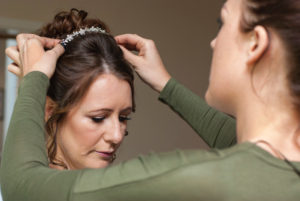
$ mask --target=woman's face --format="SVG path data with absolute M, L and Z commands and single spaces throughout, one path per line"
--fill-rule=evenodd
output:
M 210 77 L 209 82 L 209 86 L 205 96 L 207 102 L 212 106 L 222 111 L 230 114 L 234 113 L 233 105 L 235 100 L 235 92 L 237 88 L 241 85 L 239 76 L 242 72 L 245 59 L 244 54 L 241 53 L 244 51 L 243 42 L 243 35 L 240 30 L 241 8 L 242 0 L 228 0 L 224 5 L 221 11 L 221 16 L 222 26 L 216 38 L 211 42 L 211 46 L 213 50 L 213 57 L 212 61 Z
M 65 120 L 59 128 L 59 132 L 57 136 L 58 154 L 58 159 L 62 160 L 67 165 L 69 169 L 96 168 L 101 168 L 106 166 L 113 161 L 113 157 L 124 137 L 127 126 L 127 122 L 132 111 L 132 102 L 131 89 L 129 83 L 111 74 L 102 74 L 92 84 L 81 102 L 71 109 Z

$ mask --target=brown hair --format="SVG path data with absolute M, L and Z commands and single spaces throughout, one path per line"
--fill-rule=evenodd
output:
M 106 25 L 98 19 L 93 19 L 87 18 L 87 12 L 71 8 L 70 12 L 59 12 L 54 18 L 53 22 L 46 25 L 39 31 L 38 35 L 53 38 L 63 39 L 68 35 L 81 28 L 92 27 L 100 27 L 108 33 L 97 33 L 89 32 L 82 36 L 76 36 L 67 46 L 64 54 L 58 60 L 55 72 L 50 81 L 50 85 L 47 94 L 54 102 L 54 106 L 51 117 L 47 120 L 46 125 L 48 155 L 50 163 L 66 166 L 55 158 L 57 151 L 56 137 L 59 127 L 72 107 L 82 99 L 90 86 L 97 77 L 104 73 L 109 73 L 113 74 L 119 78 L 127 81 L 131 87 L 133 106 L 133 111 L 135 107 L 134 101 L 133 72 L 130 66 L 123 57 L 122 51 L 117 44 Z
M 275 31 L 283 42 L 287 51 L 287 58 L 286 58 L 289 62 L 288 76 L 287 78 L 291 94 L 294 98 L 294 103 L 300 112 L 300 1 L 298 0 L 243 0 L 243 14 L 241 22 L 241 30 L 246 33 L 251 31 L 258 25 L 264 26 L 268 31 L 271 30 Z

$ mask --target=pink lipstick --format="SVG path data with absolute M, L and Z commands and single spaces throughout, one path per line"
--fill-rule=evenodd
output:
M 105 160 L 111 160 L 113 158 L 114 152 L 106 152 L 96 151 L 97 154 L 101 156 L 100 157 L 104 159 Z

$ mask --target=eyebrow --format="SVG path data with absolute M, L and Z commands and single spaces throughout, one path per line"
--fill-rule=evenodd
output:
M 106 108 L 101 108 L 103 109 L 99 109 L 91 111 L 89 113 L 104 112 L 112 112 L 113 110 L 114 109 Z M 133 108 L 132 110 L 132 107 L 128 107 L 120 111 L 121 113 L 126 112 L 132 112 Z
M 132 112 L 133 108 L 132 110 L 132 107 L 128 107 L 120 111 L 123 113 L 124 112 Z

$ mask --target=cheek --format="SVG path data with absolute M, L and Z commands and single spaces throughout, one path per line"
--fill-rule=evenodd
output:
M 73 116 L 72 118 L 68 118 L 66 122 L 65 121 L 64 129 L 62 129 L 62 140 L 64 144 L 68 143 L 70 146 L 70 144 L 75 147 L 76 145 L 76 149 L 83 151 L 89 151 L 92 147 L 98 143 L 102 136 L 102 130 L 100 125 L 100 128 L 98 124 L 97 127 L 89 118 L 81 116 Z
M 212 61 L 210 74 L 209 79 L 209 85 L 205 95 L 206 100 L 209 105 L 220 110 L 224 111 L 224 104 L 229 97 L 228 97 L 231 93 L 232 85 L 234 77 L 234 66 L 232 60 L 235 57 L 228 47 L 230 46 L 229 42 L 222 35 L 222 33 L 220 33 L 215 41 Z
M 209 104 L 212 104 L 212 100 L 217 97 L 215 97 L 215 96 L 223 91 L 225 86 L 227 73 L 226 70 L 225 62 L 223 62 L 221 56 L 220 56 L 217 48 L 216 48 L 213 54 L 213 57 L 210 71 L 209 80 L 209 85 L 205 96 L 206 100 Z
M 218 105 L 220 105 L 217 103 L 222 101 L 222 97 L 220 97 L 222 92 L 222 88 L 218 87 L 220 86 L 214 82 L 210 82 L 210 83 L 206 92 L 205 97 L 206 102 L 211 106 L 215 108 L 219 109 Z

